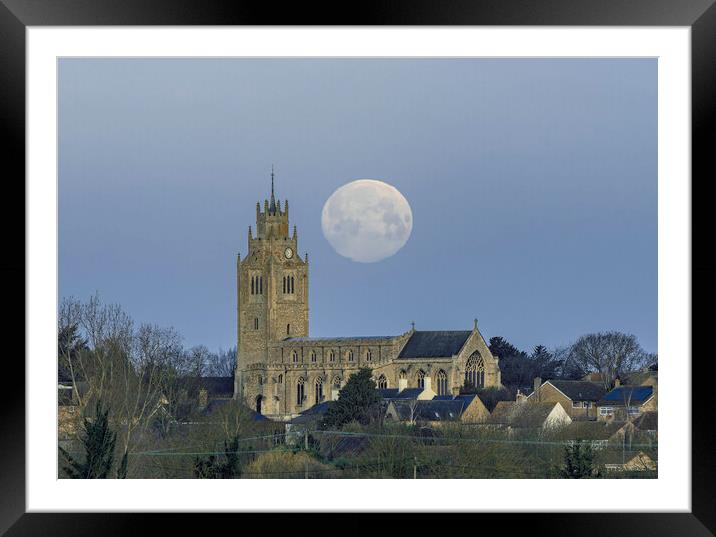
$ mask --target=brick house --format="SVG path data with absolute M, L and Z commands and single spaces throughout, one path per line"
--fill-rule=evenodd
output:
M 534 381 L 534 391 L 523 401 L 527 404 L 541 402 L 555 402 L 560 404 L 573 420 L 597 419 L 597 408 L 596 403 L 605 395 L 606 391 L 601 383 L 581 380 L 560 380 L 556 379 L 545 381 L 543 384 L 538 376 Z
M 625 421 L 639 417 L 642 413 L 658 411 L 655 386 L 648 385 L 646 386 L 618 386 L 607 393 L 597 402 L 598 414 L 598 419 L 605 421 Z

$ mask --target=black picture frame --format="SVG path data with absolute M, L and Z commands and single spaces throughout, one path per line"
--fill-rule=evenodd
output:
M 410 25 L 683 26 L 691 28 L 692 68 L 692 350 L 685 345 L 682 359 L 686 365 L 691 357 L 692 384 L 692 509 L 690 513 L 663 513 L 481 514 L 480 526 L 486 529 L 489 522 L 535 534 L 592 536 L 621 535 L 713 535 L 716 530 L 716 442 L 711 417 L 712 359 L 705 342 L 710 320 L 706 313 L 714 302 L 715 261 L 709 253 L 714 226 L 706 208 L 710 201 L 705 189 L 716 171 L 708 136 L 716 130 L 716 7 L 713 0 L 454 0 L 447 2 L 431 0 L 364 1 L 353 4 L 287 3 L 195 0 L 0 0 L 0 119 L 5 137 L 3 148 L 5 210 L 1 211 L 5 231 L 17 230 L 17 220 L 24 219 L 25 131 L 25 31 L 28 26 L 132 25 Z M 0 531 L 12 535 L 102 535 L 155 532 L 206 533 L 216 524 L 206 520 L 209 515 L 227 520 L 258 515 L 96 514 L 25 514 L 25 368 L 19 352 L 6 352 L 0 445 Z M 8 293 L 25 309 L 23 287 L 16 283 L 25 280 L 24 234 L 6 232 L 1 276 Z M 15 308 L 5 308 L 12 313 L 5 324 L 9 340 L 19 341 L 20 327 L 26 320 Z M 272 525 L 283 525 L 280 515 L 271 514 Z M 262 524 L 261 519 L 241 524 Z M 315 508 L 320 511 L 320 497 Z

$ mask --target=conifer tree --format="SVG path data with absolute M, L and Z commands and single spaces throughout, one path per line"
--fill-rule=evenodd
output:
M 63 448 L 59 448 L 67 463 L 63 469 L 68 477 L 75 479 L 104 479 L 108 477 L 113 463 L 116 438 L 116 433 L 112 432 L 109 426 L 108 416 L 109 410 L 102 407 L 102 403 L 98 401 L 95 407 L 95 415 L 93 420 L 85 416 L 83 423 L 83 432 L 81 439 L 85 454 L 84 461 L 75 458 Z
M 330 427 L 339 427 L 354 420 L 364 424 L 368 423 L 381 398 L 376 389 L 376 385 L 372 378 L 372 370 L 368 368 L 361 368 L 358 372 L 350 377 L 340 392 L 338 399 L 329 406 L 323 421 L 323 426 Z

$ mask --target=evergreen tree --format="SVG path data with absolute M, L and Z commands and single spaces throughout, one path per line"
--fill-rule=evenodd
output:
M 581 440 L 579 440 L 565 447 L 564 466 L 559 473 L 562 478 L 586 478 L 599 477 L 599 472 L 595 467 L 593 461 L 594 456 L 593 451 L 590 445 L 585 443 Z
M 341 390 L 338 399 L 330 405 L 324 417 L 322 425 L 326 427 L 339 427 L 352 421 L 357 421 L 362 424 L 368 424 L 380 402 L 381 398 L 376 389 L 376 385 L 372 378 L 372 370 L 368 368 L 361 368 L 358 372 L 351 376 Z
M 116 438 L 116 434 L 109 429 L 108 414 L 110 410 L 102 408 L 102 403 L 98 401 L 95 408 L 95 419 L 85 417 L 83 421 L 83 432 L 81 439 L 85 454 L 84 461 L 79 461 L 62 448 L 58 448 L 68 464 L 63 469 L 68 477 L 75 479 L 104 479 L 108 477 L 113 463 Z M 126 462 L 122 463 L 126 466 Z

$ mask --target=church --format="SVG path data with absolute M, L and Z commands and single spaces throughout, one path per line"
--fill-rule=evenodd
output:
M 266 417 L 278 420 L 289 419 L 323 401 L 336 399 L 341 388 L 352 374 L 364 367 L 371 368 L 377 388 L 429 388 L 441 396 L 456 395 L 465 384 L 479 388 L 501 386 L 498 358 L 492 355 L 474 320 L 472 330 L 426 331 L 411 329 L 401 334 L 384 336 L 309 337 L 309 262 L 307 252 L 302 259 L 299 254 L 297 228 L 289 229 L 289 201 L 282 203 L 274 197 L 274 175 L 272 171 L 270 199 L 256 205 L 256 229 L 248 228 L 248 251 L 245 257 L 237 256 L 237 363 L 234 385 L 234 397 Z

